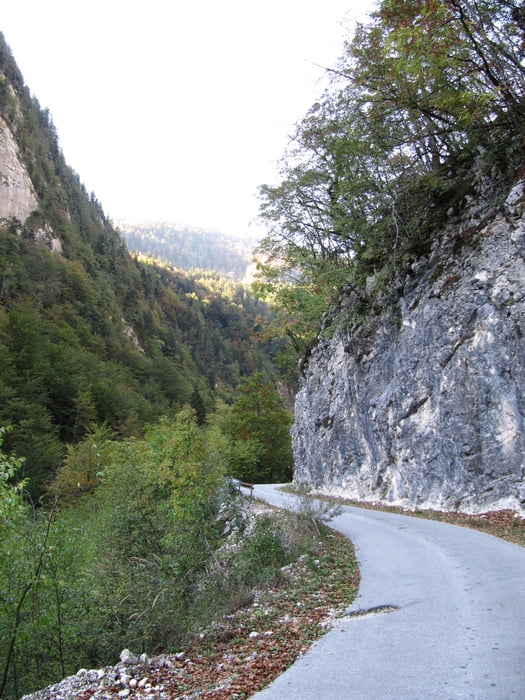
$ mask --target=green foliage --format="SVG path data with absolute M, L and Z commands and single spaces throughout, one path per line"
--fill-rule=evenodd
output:
M 250 533 L 250 537 L 246 539 L 237 557 L 237 574 L 247 586 L 252 587 L 263 584 L 268 584 L 275 576 L 275 571 L 286 565 L 296 556 L 297 552 L 288 548 L 286 541 L 286 528 L 283 520 L 269 514 L 263 514 L 256 521 Z
M 201 425 L 204 423 L 206 414 L 206 408 L 204 402 L 200 393 L 197 388 L 194 388 L 193 392 L 190 399 L 190 404 L 194 410 L 198 424 Z
M 320 265 L 313 270 L 307 260 L 306 256 L 296 257 L 287 252 L 282 254 L 281 261 L 273 264 L 258 263 L 258 273 L 254 288 L 256 292 L 275 306 L 277 313 L 272 323 L 273 333 L 278 337 L 289 338 L 289 343 L 281 352 L 286 353 L 290 346 L 296 353 L 304 354 L 318 336 L 320 320 L 323 314 L 329 307 L 335 293 L 345 278 L 343 268 L 325 262 L 322 271 Z M 285 353 L 282 358 L 285 367 L 288 360 Z M 263 244 L 260 249 L 261 254 L 264 250 Z
M 61 504 L 67 504 L 85 494 L 94 491 L 99 484 L 104 475 L 104 470 L 110 457 L 108 448 L 111 437 L 111 432 L 106 425 L 93 427 L 80 443 L 67 445 L 65 458 L 57 471 L 55 478 L 48 488 L 48 493 L 58 498 Z
M 427 0 L 417 4 L 399 0 L 383 0 L 370 27 L 361 27 L 354 38 L 350 51 L 355 59 L 352 75 L 360 87 L 365 90 L 372 103 L 371 118 L 387 120 L 402 117 L 406 143 L 419 144 L 421 157 L 439 158 L 449 154 L 475 130 L 490 124 L 498 117 L 514 118 L 514 111 L 522 102 L 525 90 L 525 70 L 523 66 L 523 29 L 519 21 L 520 3 L 489 0 L 482 2 L 468 2 Z
M 0 695 L 5 698 L 8 688 L 13 687 L 18 696 L 18 683 L 23 683 L 27 668 L 20 663 L 19 650 L 31 644 L 31 634 L 27 626 L 27 616 L 33 612 L 36 597 L 48 554 L 48 540 L 51 521 L 31 516 L 31 512 L 23 499 L 24 482 L 12 483 L 17 471 L 22 467 L 23 459 L 13 456 L 9 456 L 0 450 L 0 524 L 2 528 L 2 537 L 0 543 Z M 0 427 L 0 447 L 2 446 L 6 430 Z
M 230 438 L 230 449 L 228 461 L 231 475 L 245 481 L 260 483 L 267 482 L 285 482 L 290 480 L 293 462 L 290 432 L 292 419 L 274 385 L 263 377 L 263 373 L 257 373 L 242 381 L 238 388 L 238 396 L 232 405 L 231 412 L 226 423 L 226 431 Z
M 342 512 L 339 506 L 314 500 L 307 487 L 299 486 L 293 490 L 298 496 L 298 502 L 295 506 L 259 516 L 250 531 L 249 537 L 245 537 L 236 558 L 234 572 L 247 587 L 267 585 L 276 581 L 276 572 L 302 554 L 314 554 L 324 525 Z
M 228 442 L 228 450 L 226 458 L 229 472 L 233 477 L 249 483 L 256 483 L 265 477 L 261 473 L 261 464 L 264 464 L 264 446 L 258 437 L 248 437 L 240 439 L 233 436 Z
M 0 670 L 3 697 L 16 697 L 75 672 L 79 666 L 94 667 L 111 663 L 125 646 L 149 654 L 176 649 L 217 616 L 234 610 L 253 597 L 253 587 L 279 580 L 281 568 L 308 547 L 308 533 L 299 533 L 296 516 L 266 516 L 252 524 L 245 517 L 242 498 L 225 477 L 229 466 L 225 455 L 232 438 L 221 431 L 231 417 L 219 416 L 214 424 L 199 428 L 193 410 L 186 406 L 171 420 L 166 418 L 147 428 L 143 437 L 114 440 L 107 428 L 94 428 L 70 452 L 52 487 L 53 502 L 33 510 L 23 502 L 23 482 L 17 485 L 13 480 L 23 461 L 0 453 L 0 515 L 3 535 L 0 544 Z M 265 392 L 262 382 L 256 392 L 263 408 Z
M 89 436 L 72 452 L 64 473 L 59 475 L 56 486 L 67 487 L 78 476 L 86 479 L 87 470 L 98 468 L 96 487 L 73 493 L 75 499 L 56 513 L 39 510 L 34 516 L 23 504 L 18 487 L 5 487 L 1 502 L 3 521 L 12 521 L 2 541 L 0 568 L 0 619 L 1 649 L 13 649 L 3 668 L 6 687 L 43 685 L 83 664 L 100 664 L 116 657 L 123 646 L 154 652 L 179 643 L 195 621 L 191 607 L 224 528 L 218 515 L 223 502 L 221 472 L 208 462 L 201 436 L 190 410 L 183 410 L 173 423 L 164 421 L 148 429 L 145 439 L 109 442 L 107 433 L 100 430 Z M 2 458 L 3 473 L 11 475 L 15 464 Z
M 12 481 L 17 473 L 22 467 L 24 460 L 15 456 L 9 456 L 5 454 L 0 450 L 0 516 L 5 524 L 10 527 L 14 524 L 24 509 L 22 496 L 26 482 L 22 481 L 17 484 L 13 484 Z M 0 427 L 0 448 L 2 447 L 4 440 L 4 436 L 8 432 L 8 428 Z
M 519 3 L 488 0 L 481 2 L 383 0 L 367 25 L 358 26 L 333 74 L 332 84 L 298 126 L 282 164 L 282 183 L 261 188 L 261 215 L 269 230 L 259 249 L 262 292 L 282 309 L 278 328 L 287 330 L 297 351 L 304 354 L 322 329 L 322 314 L 336 302 L 339 291 L 349 285 L 363 295 L 366 277 L 385 270 L 393 288 L 403 279 L 409 264 L 429 251 L 435 233 L 450 206 L 454 206 L 468 190 L 468 169 L 482 151 L 490 166 L 509 178 L 510 150 L 519 153 L 523 146 L 525 81 L 523 27 L 523 8 Z
M 0 498 L 0 696 L 15 697 L 76 671 L 80 667 L 111 663 L 125 645 L 152 653 L 177 647 L 198 624 L 206 624 L 222 599 L 230 606 L 243 598 L 247 584 L 236 575 L 229 580 L 219 559 L 226 535 L 243 522 L 238 493 L 232 492 L 225 478 L 230 440 L 217 423 L 203 424 L 217 405 L 227 405 L 242 378 L 270 366 L 277 344 L 265 342 L 261 329 L 270 313 L 267 305 L 254 298 L 245 287 L 212 273 L 188 274 L 132 257 L 93 195 L 88 196 L 77 175 L 65 163 L 50 116 L 29 93 L 7 46 L 0 35 L 0 116 L 16 139 L 19 155 L 30 177 L 39 205 L 24 222 L 13 218 L 0 220 L 0 423 L 13 425 L 9 432 L 0 429 Z

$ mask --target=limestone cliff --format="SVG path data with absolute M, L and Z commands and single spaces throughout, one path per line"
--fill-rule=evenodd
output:
M 305 367 L 297 399 L 293 437 L 297 482 L 310 482 L 316 491 L 362 500 L 414 507 L 475 512 L 508 507 L 523 513 L 525 505 L 525 393 L 525 181 L 519 180 L 495 205 L 488 196 L 471 199 L 461 216 L 451 216 L 429 256 L 415 265 L 396 301 L 364 322 L 353 322 L 316 346 Z M 346 302 L 347 317 L 351 318 L 353 300 L 350 294 Z
M 25 167 L 19 157 L 17 144 L 9 128 L 0 116 L 0 218 L 6 218 L 13 217 L 24 222 L 30 213 L 38 207 L 32 184 Z

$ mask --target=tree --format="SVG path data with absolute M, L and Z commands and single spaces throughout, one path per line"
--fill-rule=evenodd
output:
M 314 339 L 322 328 L 321 318 L 343 287 L 363 288 L 366 277 L 381 271 L 383 279 L 402 279 L 408 264 L 431 248 L 432 236 L 461 182 L 460 151 L 482 147 L 496 159 L 503 150 L 499 145 L 516 130 L 524 127 L 525 68 L 524 3 L 492 0 L 383 0 L 367 25 L 359 25 L 336 68 L 331 71 L 331 85 L 298 126 L 281 165 L 281 184 L 261 187 L 261 217 L 269 230 L 259 249 L 262 289 L 278 303 L 292 333 L 308 320 L 308 335 Z
M 198 425 L 200 426 L 204 424 L 205 419 L 206 415 L 206 410 L 204 402 L 202 397 L 197 387 L 195 387 L 192 393 L 190 400 L 190 406 L 194 409 Z
M 241 442 L 244 446 L 233 450 L 237 462 L 236 466 L 237 472 L 231 475 L 246 480 L 250 477 L 255 482 L 266 482 L 287 481 L 291 479 L 293 462 L 290 433 L 291 417 L 273 384 L 264 378 L 263 374 L 258 372 L 242 381 L 238 388 L 238 396 L 232 406 L 228 432 L 234 443 Z M 246 460 L 239 459 L 244 451 Z M 247 473 L 243 470 L 247 466 L 251 470 Z
M 86 435 L 82 441 L 76 444 L 67 444 L 66 449 L 66 454 L 62 463 L 57 470 L 55 478 L 48 487 L 48 493 L 58 498 L 61 505 L 70 503 L 79 498 L 84 494 L 93 492 L 100 483 L 110 454 L 109 446 L 112 435 L 107 425 L 93 427 Z
M 269 231 L 259 246 L 257 292 L 273 302 L 280 311 L 277 320 L 277 332 L 285 331 L 297 352 L 302 354 L 309 349 L 319 334 L 323 315 L 331 306 L 355 268 L 356 257 L 362 253 L 363 245 L 388 208 L 386 186 L 391 177 L 383 148 L 371 138 L 367 119 L 361 108 L 358 94 L 348 84 L 344 90 L 327 93 L 321 101 L 315 104 L 298 126 L 292 142 L 282 161 L 283 181 L 277 186 L 261 186 L 261 216 Z
M 29 532 L 27 528 L 29 507 L 24 503 L 23 492 L 26 482 L 12 483 L 24 460 L 15 456 L 6 454 L 0 449 L 0 522 L 2 529 L 2 536 L 0 540 L 0 647 L 2 651 L 0 657 L 0 694 L 2 698 L 9 685 L 17 691 L 17 679 L 16 656 L 18 641 L 23 624 L 28 601 L 37 588 L 43 571 L 51 522 L 49 518 L 43 533 L 36 531 Z M 3 426 L 0 430 L 0 448 L 3 443 L 6 430 Z
M 512 120 L 525 95 L 525 71 L 521 29 L 518 22 L 519 3 L 488 0 L 473 2 L 462 0 L 423 0 L 419 2 L 408 0 L 383 0 L 370 25 L 359 27 L 352 42 L 347 44 L 347 55 L 342 69 L 368 102 L 367 110 L 372 128 L 389 129 L 393 137 L 392 145 L 411 154 L 413 165 L 433 167 L 465 143 L 473 132 L 484 130 L 498 118 Z

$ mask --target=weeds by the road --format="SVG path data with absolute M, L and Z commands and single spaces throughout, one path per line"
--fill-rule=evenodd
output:
M 463 513 L 428 511 L 414 511 L 414 515 L 430 519 L 442 521 L 471 528 L 485 532 L 522 546 L 525 546 L 525 518 L 519 516 L 511 510 L 501 510 L 499 511 L 491 511 L 481 514 L 472 515 Z
M 195 639 L 182 650 L 156 658 L 157 663 L 145 673 L 140 684 L 155 689 L 155 697 L 173 700 L 229 700 L 247 698 L 263 688 L 284 671 L 320 637 L 324 634 L 352 603 L 357 593 L 359 581 L 359 573 L 352 544 L 349 540 L 322 524 L 316 523 L 315 547 L 296 561 L 282 568 L 279 580 L 270 586 L 257 589 L 253 598 L 245 607 L 223 617 L 195 635 Z M 96 697 L 113 698 L 123 697 L 122 686 L 118 682 L 105 687 L 103 694 Z M 127 698 L 143 697 L 140 687 L 133 690 L 125 688 Z M 89 692 L 77 696 L 77 700 L 87 700 L 94 695 Z
M 525 546 L 525 518 L 520 516 L 511 510 L 490 511 L 479 514 L 470 514 L 458 512 L 446 512 L 431 510 L 411 509 L 375 503 L 362 502 L 344 498 L 327 496 L 310 492 L 315 499 L 336 505 L 344 505 L 414 516 L 472 528 L 501 538 L 518 545 Z M 297 486 L 288 486 L 283 489 L 292 493 L 297 493 Z

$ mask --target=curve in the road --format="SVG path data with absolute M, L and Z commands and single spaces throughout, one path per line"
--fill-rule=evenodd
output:
M 358 597 L 346 616 L 306 654 L 267 688 L 254 696 L 259 700 L 490 700 L 525 700 L 525 549 L 486 534 L 440 522 L 378 511 L 347 507 L 330 525 L 350 538 L 355 546 L 361 572 L 361 582 Z M 254 496 L 279 506 L 292 503 L 294 498 L 271 486 L 256 486 Z

